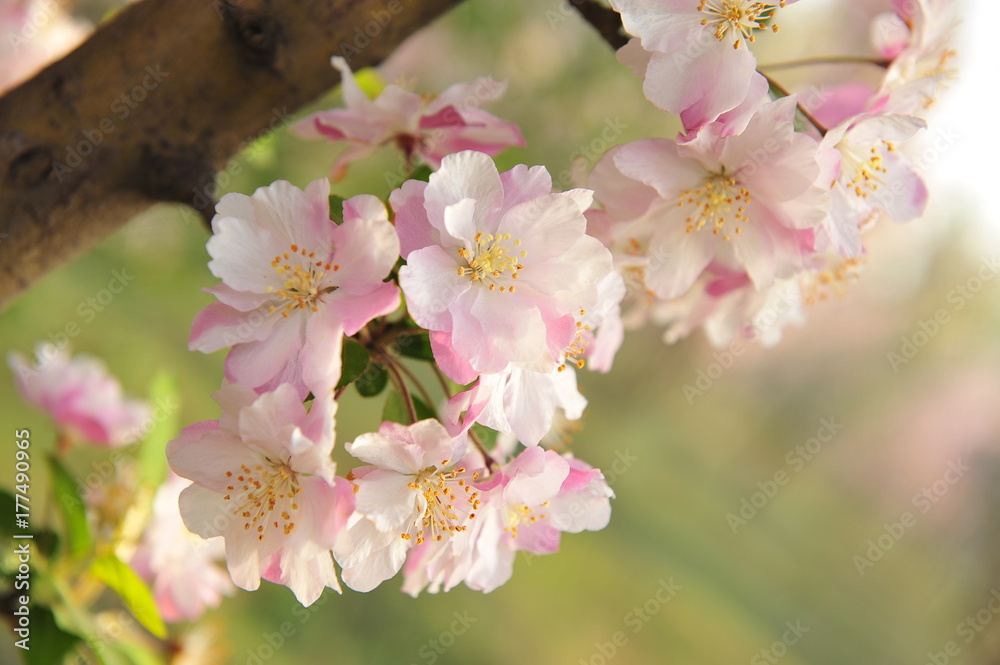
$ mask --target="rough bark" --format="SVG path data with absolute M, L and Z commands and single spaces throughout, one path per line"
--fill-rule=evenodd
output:
M 288 115 L 338 82 L 338 76 L 328 62 L 331 54 L 345 55 L 354 69 L 376 64 L 390 54 L 406 37 L 461 0 L 143 0 L 126 8 L 75 51 L 0 99 L 0 308 L 43 274 L 91 247 L 149 205 L 159 201 L 186 202 L 210 216 L 214 176 L 244 143 L 281 124 Z

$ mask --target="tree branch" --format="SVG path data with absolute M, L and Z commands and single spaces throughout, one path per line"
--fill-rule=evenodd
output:
M 379 63 L 412 33 L 461 0 L 143 0 L 125 8 L 78 49 L 0 99 L 0 307 L 42 275 L 90 247 L 155 202 L 184 202 L 211 218 L 215 175 L 248 141 L 283 124 L 294 111 L 336 84 L 340 78 L 329 64 L 330 55 L 343 55 L 355 69 Z
M 624 33 L 620 15 L 613 10 L 600 4 L 595 0 L 570 0 L 570 2 L 583 18 L 595 28 L 606 42 L 615 50 L 619 49 L 629 41 L 629 37 Z

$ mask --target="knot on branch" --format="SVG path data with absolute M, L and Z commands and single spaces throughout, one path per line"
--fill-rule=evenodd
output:
M 221 14 L 230 35 L 240 48 L 244 58 L 248 63 L 274 69 L 278 59 L 278 52 L 281 40 L 281 26 L 277 21 L 260 12 L 242 8 L 230 3 L 222 5 Z
M 53 158 L 50 150 L 42 146 L 34 146 L 23 151 L 10 161 L 6 176 L 7 184 L 13 189 L 28 189 L 36 187 L 49 179 L 53 172 Z

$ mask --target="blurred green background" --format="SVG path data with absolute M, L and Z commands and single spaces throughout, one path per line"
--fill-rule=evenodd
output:
M 806 325 L 788 331 L 781 345 L 728 358 L 709 348 L 700 335 L 667 347 L 652 328 L 630 334 L 611 375 L 583 374 L 583 389 L 592 403 L 571 450 L 607 472 L 616 493 L 611 524 L 602 532 L 566 536 L 557 556 L 519 558 L 512 581 L 487 596 L 461 587 L 447 594 L 410 599 L 393 579 L 371 594 L 328 592 L 315 607 L 303 611 L 287 589 L 266 584 L 256 593 L 240 592 L 207 618 L 223 632 L 230 663 L 539 663 L 715 665 L 746 662 L 820 665 L 990 663 L 1000 658 L 1000 634 L 989 602 L 1000 586 L 1000 338 L 1000 281 L 988 267 L 998 246 L 992 213 L 980 212 L 960 190 L 935 182 L 933 174 L 960 167 L 945 155 L 929 177 L 933 203 L 925 219 L 906 226 L 884 224 L 872 235 L 866 272 L 842 297 L 808 308 Z M 644 100 L 639 83 L 565 3 L 470 0 L 405 45 L 381 71 L 386 80 L 407 79 L 418 91 L 435 91 L 482 74 L 510 81 L 506 97 L 488 110 L 521 125 L 529 146 L 500 156 L 501 170 L 518 163 L 545 164 L 563 188 L 575 185 L 568 172 L 577 154 L 588 169 L 612 130 L 613 143 L 673 134 L 678 127 Z M 199 290 L 215 283 L 206 266 L 206 228 L 189 210 L 164 205 L 134 220 L 95 250 L 43 279 L 0 317 L 5 348 L 29 355 L 37 341 L 56 340 L 75 324 L 71 348 L 101 356 L 133 395 L 144 395 L 155 373 L 167 369 L 181 386 L 183 424 L 218 416 L 210 394 L 220 385 L 223 353 L 206 356 L 185 349 L 194 314 L 214 299 Z M 878 2 L 820 2 L 789 8 L 780 39 L 763 40 L 761 62 L 812 53 L 867 53 L 865 32 L 851 29 L 883 6 Z M 250 192 L 281 177 L 301 186 L 327 174 L 339 147 L 299 140 L 282 129 L 233 162 L 222 191 Z M 24 406 L 6 369 L 0 388 L 4 424 L 31 429 L 38 453 L 50 444 L 52 429 L 43 414 Z M 384 173 L 397 167 L 398 156 L 386 149 L 335 186 L 336 194 L 389 193 Z M 351 393 L 340 408 L 338 438 L 343 442 L 377 426 L 381 405 Z M 116 270 L 135 278 L 106 305 L 93 304 Z M 822 69 L 787 74 L 790 86 L 847 74 Z M 894 366 L 888 354 L 900 353 L 904 340 L 925 342 L 911 360 Z M 77 450 L 69 461 L 83 476 L 101 456 Z M 942 308 L 950 320 L 925 338 L 918 334 Z M 703 394 L 687 399 L 683 388 L 703 376 L 712 377 Z M 875 543 L 879 560 L 858 566 Z M 313 109 L 340 103 L 333 91 Z M 944 113 L 931 123 L 954 122 Z M 994 186 L 982 178 L 970 187 Z

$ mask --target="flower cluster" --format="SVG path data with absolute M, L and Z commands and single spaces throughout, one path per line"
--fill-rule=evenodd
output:
M 573 458 L 537 447 L 562 408 L 566 418 L 579 419 L 587 402 L 577 390 L 574 372 L 595 349 L 602 348 L 602 369 L 608 368 L 621 336 L 597 340 L 598 326 L 619 304 L 625 289 L 608 249 L 585 231 L 593 194 L 587 189 L 554 194 L 547 170 L 520 166 L 501 174 L 485 152 L 465 151 L 445 156 L 427 182 L 410 180 L 390 195 L 395 225 L 380 200 L 364 194 L 345 200 L 330 220 L 328 181 L 319 179 L 301 190 L 281 180 L 250 195 L 228 194 L 218 205 L 209 247 L 211 271 L 223 281 L 207 290 L 218 298 L 195 318 L 190 348 L 208 352 L 228 347 L 225 384 L 215 397 L 223 410 L 219 420 L 191 425 L 168 445 L 167 456 L 176 474 L 193 482 L 179 496 L 186 528 L 206 538 L 224 537 L 226 559 L 235 585 L 252 590 L 264 579 L 289 586 L 303 605 L 314 602 L 325 587 L 340 589 L 333 561 L 339 563 L 345 585 L 366 592 L 402 570 L 405 591 L 448 589 L 460 582 L 487 591 L 509 579 L 515 550 L 546 554 L 557 550 L 560 532 L 603 528 L 609 518 L 611 492 L 599 471 Z M 360 436 L 344 448 L 362 464 L 340 477 L 332 460 L 337 399 L 352 381 L 366 395 L 380 372 L 392 375 L 394 388 L 405 401 L 404 424 L 387 418 L 375 433 Z M 411 391 L 427 394 L 388 341 L 421 338 L 438 368 L 465 391 L 453 395 L 443 375 L 446 402 L 440 417 Z M 524 451 L 487 449 L 473 426 L 517 435 Z M 359 349 L 365 358 L 360 372 L 350 355 Z M 417 417 L 417 404 L 435 417 Z
M 348 164 L 389 143 L 400 148 L 410 169 L 424 163 L 430 174 L 405 181 L 383 201 L 371 195 L 332 196 L 326 178 L 300 189 L 280 180 L 249 195 L 230 193 L 219 202 L 208 247 L 215 299 L 194 321 L 189 347 L 206 353 L 228 348 L 218 420 L 191 425 L 167 446 L 173 471 L 192 482 L 179 495 L 185 528 L 205 538 L 222 537 L 231 578 L 238 587 L 255 590 L 263 579 L 286 585 L 308 606 L 327 588 L 368 591 L 401 572 L 406 593 L 446 591 L 459 584 L 487 592 L 509 580 L 517 550 L 543 555 L 557 550 L 561 533 L 602 529 L 609 521 L 611 490 L 600 472 L 566 452 L 567 429 L 588 406 L 577 385 L 577 369 L 610 370 L 626 329 L 650 321 L 663 325 L 671 342 L 701 327 L 720 346 L 743 334 L 777 342 L 783 324 L 801 319 L 801 306 L 855 278 L 865 257 L 864 232 L 882 217 L 907 222 L 923 212 L 928 190 L 900 148 L 926 125 L 919 115 L 950 76 L 946 2 L 899 3 L 894 14 L 877 17 L 872 64 L 885 74 L 878 89 L 850 83 L 800 98 L 759 70 L 751 47 L 760 34 L 778 32 L 777 20 L 792 2 L 611 0 L 626 29 L 636 36 L 618 56 L 643 78 L 647 98 L 682 121 L 677 138 L 649 138 L 614 147 L 595 165 L 584 188 L 556 191 L 545 167 L 520 165 L 501 173 L 491 156 L 523 141 L 517 127 L 477 108 L 502 94 L 503 85 L 484 78 L 429 97 L 390 84 L 370 99 L 344 60 L 336 57 L 346 108 L 320 111 L 298 122 L 296 133 L 348 143 L 333 170 L 337 180 Z M 374 397 L 390 386 L 379 427 L 342 446 L 354 461 L 341 476 L 333 460 L 338 400 L 352 385 L 362 397 Z M 409 363 L 429 361 L 442 389 L 436 398 Z
M 591 229 L 614 252 L 616 267 L 630 287 L 624 308 L 624 325 L 634 327 L 650 321 L 666 326 L 666 341 L 673 341 L 702 326 L 713 344 L 724 347 L 740 335 L 773 343 L 779 339 L 782 325 L 800 318 L 802 305 L 826 297 L 856 277 L 867 257 L 862 235 L 882 218 L 906 223 L 922 215 L 929 193 L 900 147 L 927 125 L 921 116 L 954 73 L 948 40 L 953 23 L 951 3 L 944 0 L 893 2 L 893 12 L 875 18 L 870 66 L 882 69 L 882 84 L 875 89 L 860 81 L 815 88 L 807 95 L 790 94 L 765 70 L 759 71 L 751 46 L 763 33 L 776 33 L 783 12 L 794 0 L 763 2 L 744 0 L 665 1 L 657 0 L 611 0 L 634 39 L 619 52 L 619 59 L 644 78 L 644 93 L 656 106 L 680 116 L 684 130 L 674 139 L 646 139 L 611 149 L 588 178 L 600 208 L 589 214 Z M 788 65 L 810 66 L 823 58 Z M 853 64 L 864 58 L 839 58 Z

